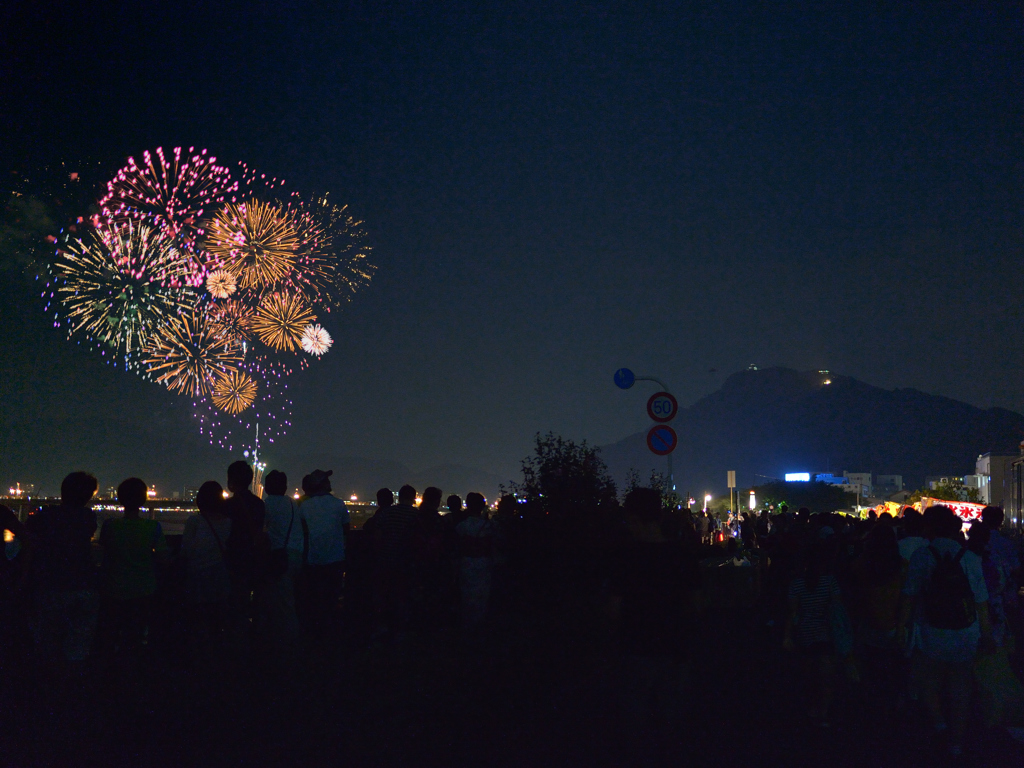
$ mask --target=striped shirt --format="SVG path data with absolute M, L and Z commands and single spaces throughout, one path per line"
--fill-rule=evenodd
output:
M 821 576 L 813 590 L 808 587 L 803 577 L 798 577 L 791 582 L 788 593 L 790 599 L 798 602 L 797 608 L 795 641 L 797 645 L 805 647 L 818 643 L 831 641 L 829 614 L 829 606 L 833 600 L 838 600 L 840 596 L 838 584 L 833 575 L 826 574 Z
M 377 542 L 379 555 L 384 563 L 390 565 L 404 565 L 410 557 L 414 538 L 417 532 L 420 513 L 418 509 L 407 504 L 396 504 L 390 507 L 380 510 L 374 516 L 373 533 Z

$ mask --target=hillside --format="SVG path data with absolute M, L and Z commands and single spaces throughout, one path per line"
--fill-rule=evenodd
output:
M 962 402 L 909 389 L 884 390 L 844 376 L 777 368 L 734 373 L 720 389 L 684 409 L 671 424 L 679 436 L 679 448 L 674 452 L 675 478 L 680 492 L 724 491 L 727 469 L 737 469 L 739 486 L 748 487 L 790 472 L 852 471 L 902 475 L 908 487 L 919 487 L 927 475 L 972 474 L 977 455 L 990 451 L 1015 452 L 1024 436 L 1024 416 L 1002 408 L 981 409 Z M 652 469 L 665 470 L 665 460 L 648 452 L 644 431 L 602 448 L 602 454 L 618 483 L 632 467 L 645 476 Z

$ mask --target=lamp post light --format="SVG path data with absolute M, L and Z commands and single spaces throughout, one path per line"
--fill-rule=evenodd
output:
M 704 498 L 704 508 L 705 510 L 709 509 L 712 498 L 711 494 L 706 494 Z

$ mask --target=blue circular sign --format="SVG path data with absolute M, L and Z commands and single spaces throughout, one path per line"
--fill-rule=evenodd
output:
M 623 390 L 631 388 L 635 382 L 635 375 L 629 368 L 619 368 L 614 375 L 614 379 L 616 386 Z
M 660 424 L 651 428 L 647 436 L 647 443 L 650 450 L 657 455 L 666 455 L 673 452 L 677 446 L 678 442 L 677 436 L 674 430 L 666 424 Z

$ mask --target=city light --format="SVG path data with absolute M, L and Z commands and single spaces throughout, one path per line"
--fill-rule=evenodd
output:
M 357 496 L 356 494 L 352 494 L 350 498 L 351 501 L 353 502 L 357 502 L 358 500 Z
M 810 474 L 805 472 L 801 473 L 786 473 L 784 476 L 786 482 L 810 482 Z
M 155 499 L 157 494 L 155 486 L 152 486 L 147 489 L 147 498 L 151 499 Z
M 755 492 L 751 489 L 749 497 L 749 510 L 754 511 L 756 508 L 756 501 Z

